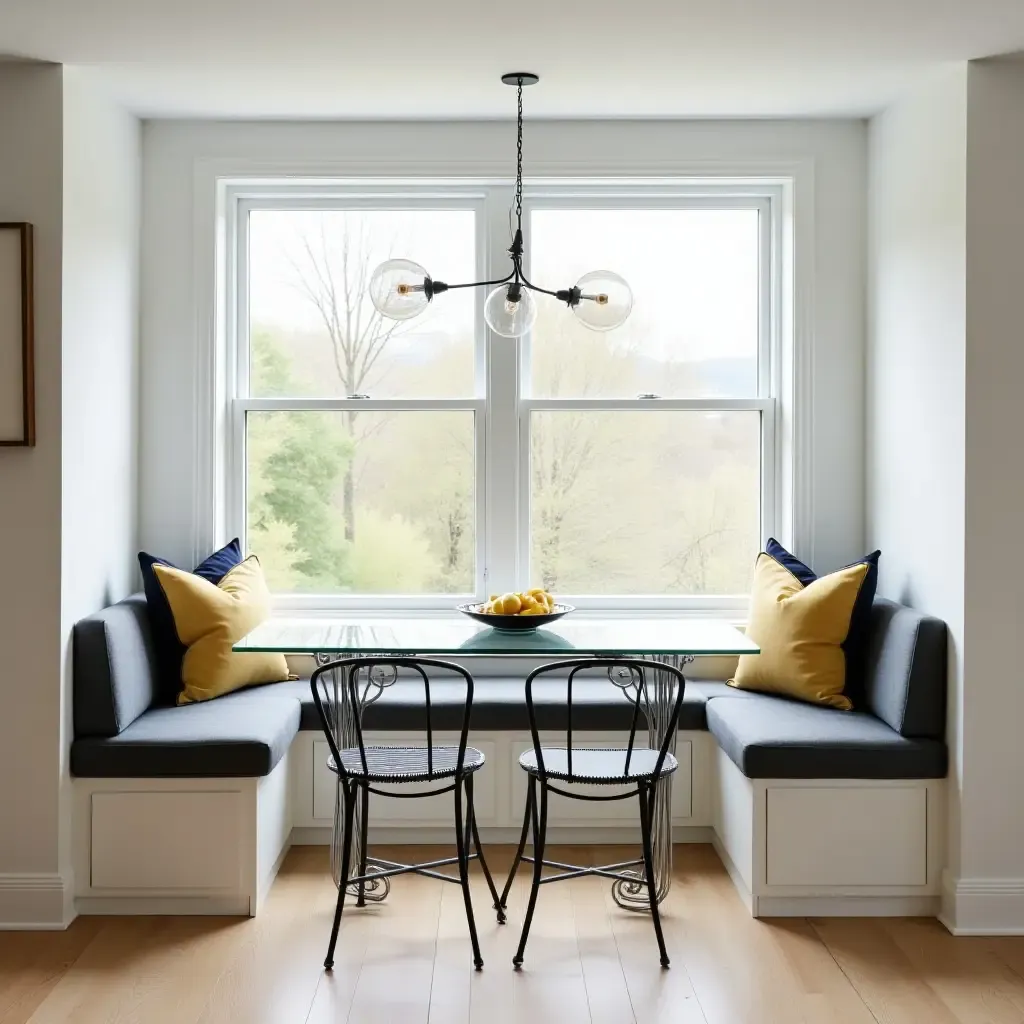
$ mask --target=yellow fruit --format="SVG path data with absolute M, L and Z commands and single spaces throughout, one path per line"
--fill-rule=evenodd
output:
M 518 613 L 521 607 L 521 602 L 518 594 L 509 593 L 500 597 L 493 602 L 494 609 L 497 614 L 514 615 Z
M 532 616 L 547 615 L 547 609 L 540 605 L 535 605 L 519 613 L 524 616 Z
M 519 614 L 523 614 L 529 609 L 537 607 L 538 603 L 537 599 L 529 593 L 521 594 L 520 596 L 521 609 Z
M 498 594 L 491 594 L 488 601 L 492 603 L 497 600 L 499 596 Z

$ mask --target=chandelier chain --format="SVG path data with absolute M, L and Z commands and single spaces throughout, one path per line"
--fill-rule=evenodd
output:
M 518 108 L 517 131 L 517 171 L 515 204 L 517 220 L 517 227 L 521 229 L 522 225 L 522 174 L 523 152 L 523 78 L 518 79 Z

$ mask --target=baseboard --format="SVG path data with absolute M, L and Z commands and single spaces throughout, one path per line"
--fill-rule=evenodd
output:
M 959 936 L 1024 935 L 1024 878 L 1004 878 L 1000 879 L 966 878 L 958 879 L 944 872 L 943 879 L 941 909 L 938 915 L 940 922 L 953 934 Z
M 551 827 L 548 831 L 548 843 L 574 845 L 634 845 L 639 843 L 638 830 L 630 827 L 614 828 Z M 370 844 L 417 845 L 454 845 L 453 827 L 396 827 L 369 828 Z M 291 845 L 330 845 L 332 829 L 328 827 L 294 827 L 291 836 Z M 673 830 L 673 844 L 710 844 L 713 840 L 713 830 L 708 826 L 675 826 Z M 481 842 L 485 845 L 516 845 L 520 837 L 520 827 L 490 827 L 480 826 Z
M 84 916 L 229 916 L 250 917 L 250 899 L 246 896 L 212 897 L 79 897 L 74 901 L 78 914 Z
M 712 840 L 712 845 L 727 871 L 742 903 L 755 918 L 786 917 L 935 917 L 939 908 L 939 898 L 935 896 L 870 896 L 840 895 L 776 896 L 754 895 L 747 889 L 745 882 L 716 833 Z
M 254 917 L 263 904 L 293 843 L 291 834 L 284 844 L 276 860 L 270 869 L 260 881 L 254 907 L 250 902 L 250 915 Z
M 712 830 L 711 844 L 730 877 L 733 884 L 741 901 L 751 915 L 756 916 L 754 898 L 748 889 L 742 876 L 736 867 L 717 834 Z
M 753 897 L 753 916 L 758 918 L 787 917 L 935 917 L 939 909 L 939 896 L 844 896 L 787 896 L 783 897 L 763 896 Z
M 70 881 L 59 874 L 8 873 L 0 875 L 0 930 L 61 930 L 68 927 L 75 915 L 72 896 L 73 887 Z

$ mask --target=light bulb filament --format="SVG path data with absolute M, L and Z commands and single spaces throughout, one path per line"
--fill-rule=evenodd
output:
M 406 283 L 399 283 L 396 287 L 397 294 L 404 296 L 417 292 L 423 292 L 425 289 L 423 285 L 414 285 Z
M 593 301 L 600 305 L 607 305 L 609 302 L 609 296 L 605 293 L 600 293 L 596 294 L 581 294 L 580 298 L 586 300 Z

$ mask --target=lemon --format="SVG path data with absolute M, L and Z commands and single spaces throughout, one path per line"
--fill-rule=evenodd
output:
M 508 593 L 498 598 L 494 603 L 494 609 L 496 613 L 507 615 L 515 615 L 521 610 L 521 601 L 518 595 L 513 593 Z

